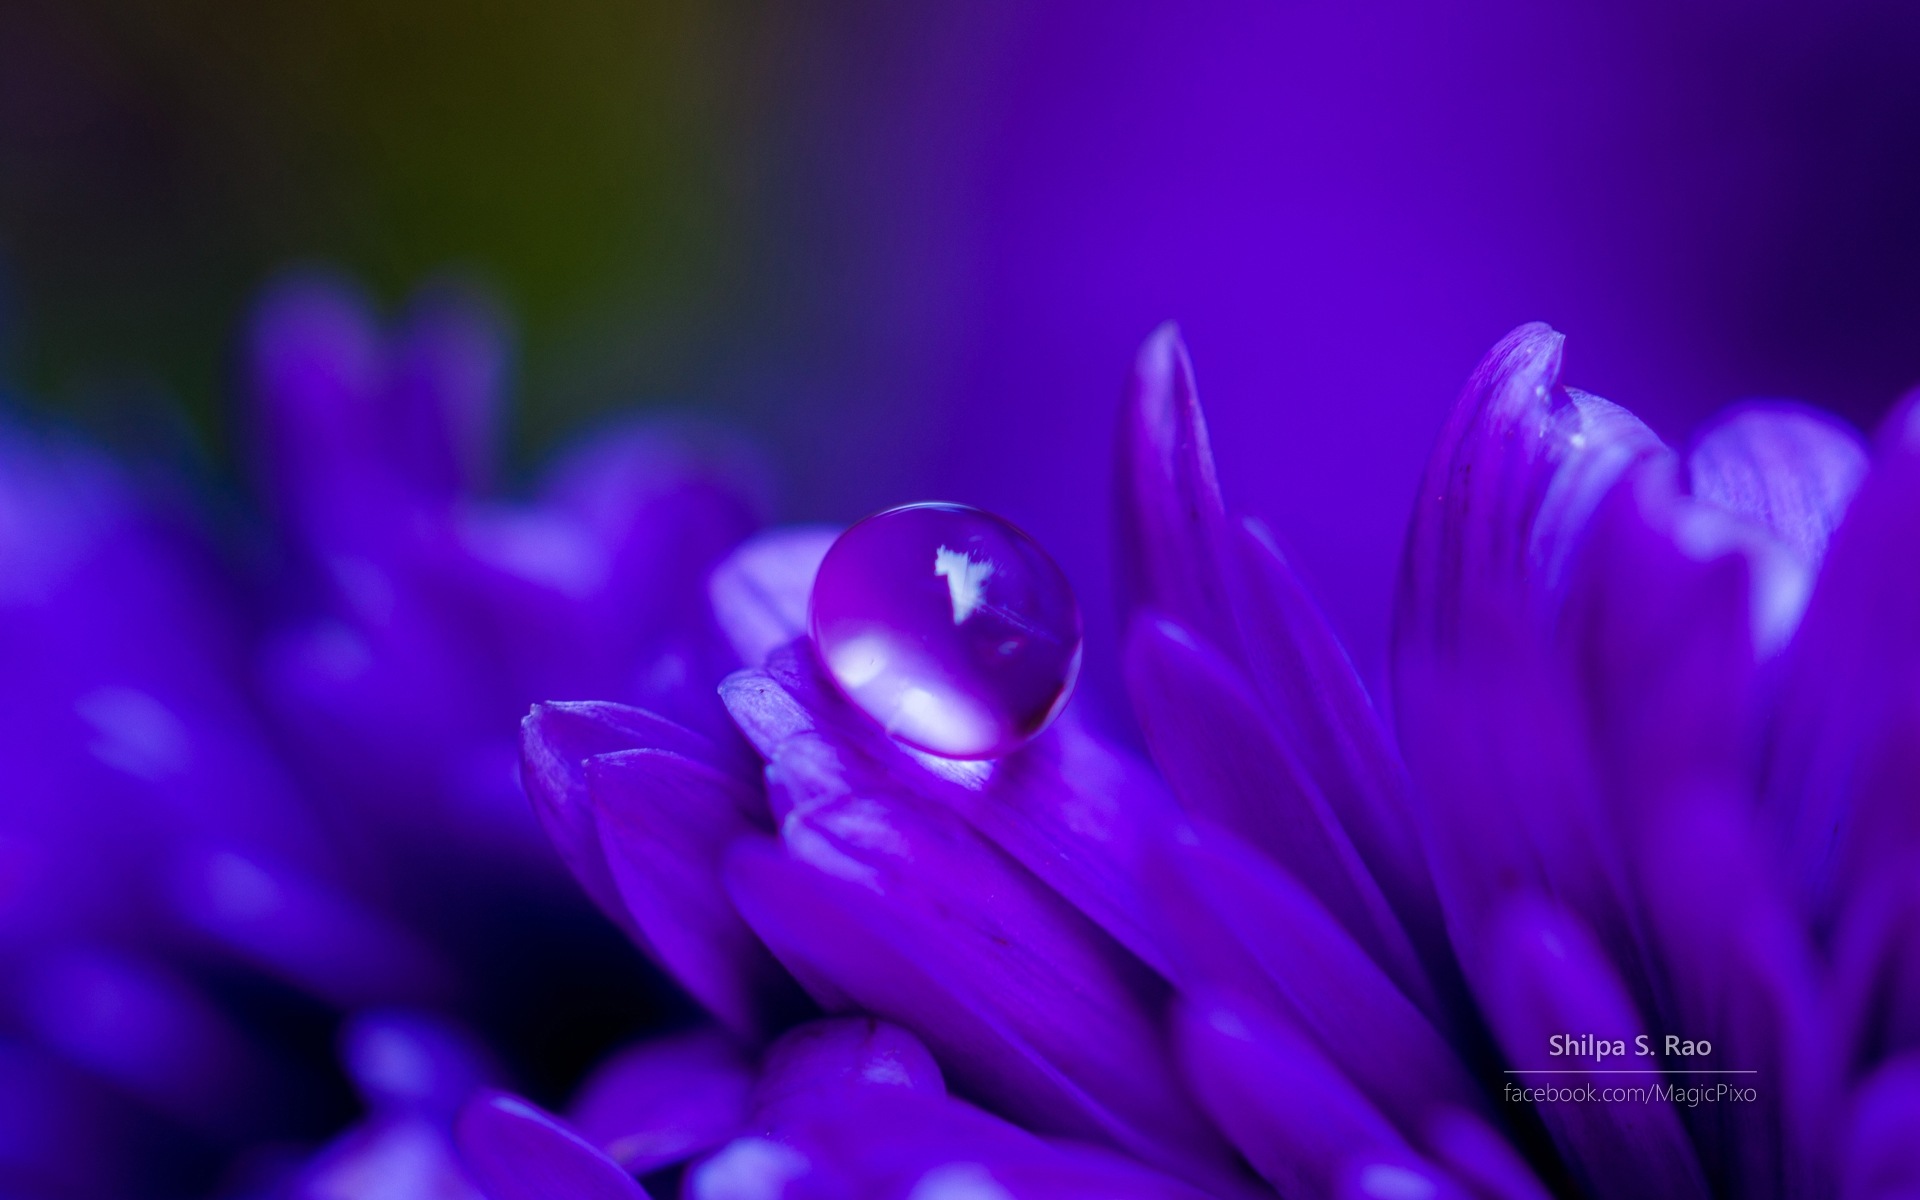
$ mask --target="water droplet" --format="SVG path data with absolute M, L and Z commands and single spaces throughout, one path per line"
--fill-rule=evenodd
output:
M 809 623 L 821 660 L 843 693 L 899 740 L 928 753 L 956 759 L 994 758 L 1013 752 L 1042 731 L 1064 706 L 1078 674 L 1083 624 L 1066 576 L 1037 543 L 1000 517 L 954 504 L 916 504 L 880 512 L 847 529 L 828 551 L 814 583 Z

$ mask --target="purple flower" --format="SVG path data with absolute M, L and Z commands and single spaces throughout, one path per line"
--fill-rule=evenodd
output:
M 1920 1184 L 1906 1129 L 1916 1111 L 1920 686 L 1920 400 L 1900 407 L 1871 451 L 1842 424 L 1790 404 L 1739 406 L 1675 452 L 1625 410 L 1561 383 L 1561 336 L 1537 324 L 1514 331 L 1480 365 L 1442 432 L 1415 503 L 1395 606 L 1389 727 L 1270 531 L 1225 504 L 1185 351 L 1169 326 L 1140 350 L 1123 416 L 1118 485 L 1127 683 L 1156 774 L 1070 711 L 1026 749 L 992 762 L 944 761 L 895 742 L 838 694 L 804 635 L 808 589 L 832 533 L 778 530 L 749 541 L 712 575 L 713 616 L 747 663 L 720 692 L 758 762 L 658 714 L 602 703 L 538 705 L 523 727 L 524 778 L 549 832 L 588 893 L 696 999 L 741 1036 L 765 1036 L 795 1012 L 794 984 L 821 1009 L 881 1025 L 803 1025 L 770 1048 L 730 1142 L 685 1172 L 688 1197 L 1255 1194 L 1434 1197 L 1883 1195 Z M 538 1180 L 581 1179 L 579 1194 L 630 1195 L 593 1140 L 509 1097 L 470 1104 L 455 1137 L 493 1200 L 552 1195 Z M 880 1038 L 896 1064 L 867 1071 Z
M 625 425 L 563 456 L 529 502 L 489 492 L 507 354 L 498 316 L 469 291 L 426 289 L 392 338 L 381 335 L 365 302 L 339 283 L 303 276 L 267 294 L 249 340 L 254 432 L 273 540 L 234 555 L 164 482 L 131 473 L 72 438 L 0 424 L 0 749 L 9 767 L 0 798 L 0 1156 L 0 1189 L 80 1195 L 179 1194 L 204 1186 L 241 1145 L 332 1128 L 346 1100 L 317 1057 L 339 1013 L 401 1004 L 462 1011 L 518 1066 L 572 1035 L 597 1050 L 601 1029 L 566 1030 L 579 1008 L 622 1003 L 646 1019 L 646 978 L 604 970 L 593 920 L 557 867 L 519 789 L 512 723 L 535 697 L 574 690 L 647 703 L 745 756 L 713 688 L 737 663 L 706 611 L 704 578 L 754 524 L 756 503 L 736 452 L 694 429 Z M 447 1064 L 477 1058 L 416 1017 L 366 1016 L 347 1036 L 346 1065 L 380 1118 L 356 1136 L 401 1157 L 424 1152 L 477 1082 L 505 1076 Z M 516 1005 L 564 1027 L 530 1054 Z

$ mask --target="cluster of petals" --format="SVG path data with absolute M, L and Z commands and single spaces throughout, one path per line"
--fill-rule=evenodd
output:
M 844 701 L 821 672 L 804 633 L 808 589 L 833 530 L 777 529 L 748 540 L 710 576 L 711 614 L 744 664 L 719 687 L 740 739 L 602 701 L 538 704 L 523 725 L 523 780 L 544 826 L 586 893 L 747 1051 L 771 1042 L 734 1109 L 674 1176 L 685 1197 L 903 1196 L 921 1200 L 1081 1195 L 1480 1197 L 1884 1196 L 1920 1185 L 1910 1130 L 1920 1113 L 1920 870 L 1920 555 L 1920 408 L 1899 405 L 1871 446 L 1843 424 L 1801 406 L 1751 403 L 1726 412 L 1675 451 L 1624 409 L 1562 384 L 1560 334 L 1530 324 L 1492 349 L 1452 410 L 1421 482 L 1405 545 L 1392 627 L 1390 720 L 1381 715 L 1272 532 L 1224 503 L 1186 354 L 1171 326 L 1141 348 L 1123 412 L 1116 480 L 1126 680 L 1151 767 L 1069 714 L 1023 751 L 990 763 L 947 762 L 900 746 Z M 620 1167 L 619 1124 L 553 1117 L 487 1093 L 457 1116 L 450 1135 L 492 1200 L 632 1192 Z M 1556 1033 L 1627 1042 L 1671 1033 L 1712 1046 L 1712 1063 L 1752 1089 L 1743 1103 L 1510 1101 L 1514 1073 L 1546 1068 Z M 855 1062 L 881 1040 L 914 1063 L 875 1083 Z

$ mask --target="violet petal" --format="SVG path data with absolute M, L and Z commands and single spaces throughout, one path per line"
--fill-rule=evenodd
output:
M 490 1200 L 644 1200 L 646 1194 L 621 1166 L 561 1122 L 521 1098 L 503 1092 L 487 1091 L 474 1096 L 462 1109 L 454 1125 L 455 1142 L 468 1173 Z
M 807 634 L 810 592 L 821 561 L 841 531 L 829 526 L 796 526 L 765 531 L 746 540 L 713 570 L 708 583 L 708 594 L 715 618 L 742 663 L 759 666 L 773 650 Z
M 1175 810 L 1152 771 L 1088 733 L 1071 708 L 1054 727 L 1019 752 L 997 762 L 954 762 L 910 751 L 890 739 L 842 699 L 820 675 L 807 643 L 800 642 L 769 655 L 764 670 L 739 672 L 722 683 L 721 692 L 736 721 L 765 758 L 782 758 L 790 775 L 815 758 L 830 775 L 854 775 L 890 788 L 902 785 L 953 810 L 1146 961 L 1159 968 L 1165 963 L 1149 932 L 1137 888 L 1142 851 L 1169 824 Z M 783 817 L 790 788 L 772 792 L 776 817 Z
M 1914 855 L 1903 869 L 1885 870 L 1859 888 L 1850 902 L 1834 938 L 1835 1006 L 1841 1023 L 1838 1050 L 1847 1064 L 1865 1064 L 1898 1053 L 1920 1049 L 1920 855 Z
M 1850 1107 L 1849 1124 L 1843 1147 L 1842 1194 L 1850 1200 L 1913 1195 L 1920 1187 L 1920 1145 L 1912 1134 L 1920 1125 L 1920 1056 L 1908 1054 L 1884 1064 L 1858 1088 Z
M 750 1037 L 784 999 L 781 972 L 731 906 L 721 880 L 720 865 L 728 846 L 737 838 L 766 827 L 765 804 L 757 790 L 729 774 L 668 750 L 636 749 L 595 756 L 584 763 L 588 794 L 597 824 L 597 840 L 620 901 L 646 949 L 703 1005 L 733 1031 Z
M 1548 608 L 1593 509 L 1634 462 L 1665 453 L 1657 440 L 1624 409 L 1559 385 L 1563 337 L 1543 324 L 1529 324 L 1509 333 L 1483 360 L 1450 414 L 1430 457 L 1408 531 L 1395 605 L 1394 656 L 1472 654 L 1486 636 L 1498 636 L 1511 619 Z
M 1262 849 L 1301 881 L 1401 986 L 1427 999 L 1431 994 L 1409 939 L 1321 794 L 1291 750 L 1282 743 L 1240 675 L 1217 652 L 1178 624 L 1142 613 L 1129 635 L 1126 655 L 1129 689 L 1154 757 L 1187 809 L 1223 824 Z
M 1413 1137 L 1436 1106 L 1476 1108 L 1484 1102 L 1472 1077 L 1425 1013 L 1405 996 L 1313 897 L 1265 858 L 1221 829 L 1202 827 L 1181 829 L 1164 847 L 1149 880 L 1168 922 L 1166 941 L 1175 958 L 1180 988 L 1228 991 L 1262 1001 L 1309 1038 L 1381 1110 Z
M 369 1108 L 418 1111 L 448 1121 L 468 1097 L 498 1073 L 487 1052 L 467 1032 L 431 1015 L 386 1009 L 358 1014 L 350 1019 L 340 1034 L 341 1061 Z
M 1737 406 L 1717 415 L 1694 439 L 1686 457 L 1689 483 L 1692 494 L 1765 527 L 1817 571 L 1829 542 L 1868 469 L 1867 449 L 1857 431 L 1832 415 L 1801 405 L 1784 402 L 1756 402 Z
M 1441 1111 L 1430 1120 L 1420 1142 L 1434 1160 L 1484 1200 L 1549 1200 L 1549 1195 L 1515 1148 L 1482 1118 L 1457 1110 Z
M 554 847 L 589 896 L 612 919 L 630 934 L 634 929 L 600 849 L 599 834 L 587 792 L 584 762 L 595 755 L 640 747 L 660 749 L 710 762 L 716 753 L 702 736 L 643 710 L 608 702 L 537 703 L 522 723 L 521 755 L 523 785 Z
M 786 818 L 783 849 L 752 839 L 737 846 L 728 863 L 728 885 L 743 915 L 785 965 L 829 1008 L 850 1004 L 901 1025 L 922 1037 L 954 1080 L 1033 1128 L 1110 1141 L 1151 1162 L 1202 1175 L 1221 1169 L 1220 1149 L 1174 1077 L 1153 1016 L 1159 994 L 1150 975 L 1091 923 L 948 812 L 891 797 L 846 795 L 810 797 Z
M 1580 1034 L 1633 1047 L 1644 1027 L 1627 993 L 1588 932 L 1574 918 L 1546 903 L 1521 897 L 1508 902 L 1483 940 L 1486 961 L 1474 975 L 1479 998 L 1507 1059 L 1516 1072 L 1557 1068 L 1570 1059 L 1550 1057 L 1550 1038 L 1556 1034 Z M 1570 1101 L 1539 1102 L 1538 1109 L 1575 1176 L 1591 1194 L 1702 1198 L 1708 1194 L 1699 1162 L 1675 1111 L 1664 1103 L 1611 1104 Z M 1588 1076 L 1514 1074 L 1508 1074 L 1508 1087 L 1576 1087 L 1588 1081 Z
M 760 1079 L 753 1085 L 750 1105 L 757 1123 L 780 1125 L 806 1113 L 822 1097 L 846 1088 L 872 1087 L 898 1088 L 935 1095 L 945 1095 L 945 1083 L 937 1064 L 925 1046 L 907 1030 L 868 1016 L 819 1019 L 790 1030 L 766 1049 Z
M 471 1180 L 443 1123 L 418 1113 L 398 1112 L 374 1117 L 340 1137 L 301 1172 L 285 1193 L 297 1200 L 338 1200 L 347 1196 L 359 1200 L 485 1200 L 482 1193 Z
M 1169 615 L 1221 646 L 1233 646 L 1234 624 L 1221 560 L 1225 513 L 1190 362 L 1176 326 L 1168 322 L 1154 331 L 1138 351 L 1122 413 L 1118 449 L 1116 526 L 1123 615 L 1145 606 Z
M 1416 944 L 1442 941 L 1437 902 L 1409 807 L 1407 773 L 1349 657 L 1268 529 L 1256 520 L 1244 519 L 1230 532 L 1230 561 L 1249 675 L 1260 688 L 1282 739 L 1298 756 Z
M 426 288 L 416 295 L 394 341 L 385 416 L 395 465 L 428 494 L 448 496 L 483 491 L 491 481 L 504 411 L 510 335 L 505 316 L 491 299 L 473 287 L 444 283 Z
M 1670 473 L 1647 468 L 1602 502 L 1569 592 L 1560 633 L 1583 684 L 1580 689 L 1611 801 L 1631 834 L 1672 795 L 1700 785 L 1746 786 L 1752 775 L 1751 728 L 1756 715 L 1751 698 L 1758 665 L 1749 612 L 1750 561 L 1726 541 L 1707 541 L 1699 526 L 1726 524 L 1728 519 L 1678 493 Z
M 1920 792 L 1920 695 L 1912 685 L 1920 670 L 1920 558 L 1912 550 L 1920 530 L 1920 395 L 1898 407 L 1884 425 L 1871 469 L 1834 534 L 1799 632 L 1782 662 L 1783 678 L 1769 736 L 1768 798 L 1787 840 L 1801 891 L 1821 921 L 1832 921 L 1850 880 L 1856 887 L 1880 871 L 1899 869 L 1900 860 L 1920 844 L 1920 822 L 1911 798 Z
M 1776 889 L 1772 865 L 1750 825 L 1742 794 L 1705 793 L 1675 802 L 1646 828 L 1637 862 L 1673 1008 L 1670 1028 L 1713 1045 L 1710 1067 L 1758 1072 L 1757 1077 L 1679 1078 L 1683 1082 L 1761 1084 L 1756 1103 L 1705 1103 L 1686 1113 L 1703 1162 L 1709 1165 L 1717 1192 L 1755 1198 L 1814 1194 L 1825 1172 L 1826 1127 L 1840 1092 L 1840 1055 L 1827 1036 L 1826 1012 L 1818 994 L 1819 966 L 1799 914 Z M 1682 1059 L 1669 1066 L 1697 1065 Z
M 619 1051 L 595 1068 L 579 1089 L 567 1114 L 577 1132 L 632 1174 L 640 1175 L 681 1161 L 719 1145 L 742 1129 L 753 1079 L 751 1069 L 732 1040 L 715 1030 L 699 1030 L 640 1043 Z
M 1204 1106 L 1253 1167 L 1285 1196 L 1330 1194 L 1345 1167 L 1358 1159 L 1382 1156 L 1412 1159 L 1413 1154 L 1398 1131 L 1307 1039 L 1245 999 L 1201 993 L 1176 1005 L 1174 1027 L 1181 1063 Z

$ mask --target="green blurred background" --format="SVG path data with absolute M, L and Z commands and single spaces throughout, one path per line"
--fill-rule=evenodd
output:
M 801 29 L 770 5 L 579 0 L 388 3 L 382 0 L 7 0 L 0 4 L 0 286 L 12 377 L 36 398 L 122 437 L 151 423 L 126 414 L 175 408 L 216 459 L 230 455 L 226 384 L 238 320 L 259 284 L 288 262 L 329 262 L 354 272 L 388 305 L 434 272 L 474 276 L 504 297 L 521 333 L 516 442 L 523 458 L 587 416 L 643 396 L 684 400 L 714 393 L 714 381 L 807 336 L 789 289 L 821 266 L 808 262 L 804 171 L 788 171 L 809 72 L 832 69 Z

